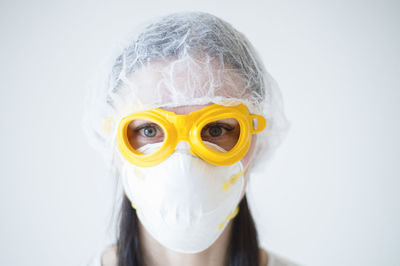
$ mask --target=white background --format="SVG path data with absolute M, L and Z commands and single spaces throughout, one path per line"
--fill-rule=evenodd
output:
M 86 84 L 89 77 L 115 45 L 139 23 L 153 17 L 183 10 L 197 10 L 210 12 L 233 24 L 236 28 L 245 33 L 260 53 L 269 71 L 280 84 L 291 129 L 286 139 L 269 165 L 267 172 L 253 176 L 248 191 L 264 247 L 304 265 L 364 265 L 400 265 L 400 180 L 399 102 L 400 98 L 400 36 L 399 1 L 323 1 L 226 1 L 204 0 L 195 2 L 171 0 L 165 1 L 82 1 L 4 1 L 0 3 L 0 116 L 1 120 L 0 239 L 0 265 L 20 265 L 61 266 L 80 265 L 112 241 L 114 229 L 110 220 L 114 198 L 114 180 L 107 176 L 102 158 L 87 143 L 80 126 Z

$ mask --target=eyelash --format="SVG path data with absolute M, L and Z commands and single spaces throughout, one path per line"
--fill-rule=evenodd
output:
M 158 130 L 160 130 L 159 126 L 155 124 L 151 123 L 148 123 L 141 125 L 137 128 L 133 129 L 134 132 L 138 132 L 142 130 L 147 127 L 154 127 Z
M 220 127 L 228 131 L 230 131 L 234 130 L 234 127 L 230 126 L 226 124 L 220 123 L 209 123 L 211 124 L 207 124 L 202 130 L 206 130 L 212 127 Z

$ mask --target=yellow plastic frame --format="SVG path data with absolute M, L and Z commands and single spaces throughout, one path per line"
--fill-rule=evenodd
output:
M 150 110 L 137 112 L 127 116 L 122 119 L 119 125 L 118 130 L 117 140 L 120 151 L 127 160 L 133 164 L 140 167 L 150 167 L 160 163 L 169 157 L 174 151 L 179 141 L 187 141 L 190 145 L 193 154 L 212 164 L 222 166 L 231 165 L 242 159 L 249 149 L 251 142 L 251 135 L 263 131 L 266 125 L 266 121 L 263 116 L 255 114 L 250 114 L 246 106 L 242 104 L 234 106 L 226 106 L 214 104 L 185 115 L 178 115 L 173 112 L 163 110 L 158 108 Z M 227 118 L 233 118 L 237 120 L 240 126 L 240 136 L 235 146 L 229 151 L 223 153 L 214 151 L 206 146 L 201 139 L 201 130 L 208 123 Z M 131 147 L 127 134 L 127 128 L 130 122 L 137 119 L 150 121 L 159 125 L 164 130 L 164 140 L 162 145 L 159 150 L 152 154 L 146 155 L 139 152 Z

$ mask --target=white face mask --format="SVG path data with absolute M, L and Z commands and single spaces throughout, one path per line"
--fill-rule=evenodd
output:
M 155 166 L 143 168 L 125 162 L 122 171 L 122 180 L 125 193 L 136 209 L 140 221 L 146 229 L 159 243 L 172 250 L 184 253 L 198 253 L 210 247 L 219 237 L 228 223 L 237 213 L 237 207 L 244 187 L 243 166 L 240 161 L 230 166 L 216 166 L 208 163 L 196 156 L 190 154 L 190 146 L 185 142 L 180 142 L 174 153 L 161 163 Z M 147 154 L 157 150 L 162 144 L 148 144 L 139 149 L 140 152 Z M 220 147 L 208 142 L 209 147 L 222 151 Z

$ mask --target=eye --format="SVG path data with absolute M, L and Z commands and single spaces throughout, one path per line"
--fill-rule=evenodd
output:
M 132 148 L 136 150 L 142 147 L 147 144 L 159 143 L 164 141 L 164 133 L 163 128 L 159 125 L 151 121 L 147 120 L 142 120 L 136 119 L 138 120 L 132 120 L 129 124 L 127 131 L 127 137 Z
M 223 130 L 224 129 L 219 126 L 213 126 L 209 127 L 208 131 L 211 136 L 213 137 L 217 137 L 221 135 L 222 135 L 223 131 Z
M 240 124 L 236 119 L 232 118 L 228 118 L 226 119 L 222 119 L 211 122 L 204 126 L 201 131 L 201 138 L 203 142 L 208 142 L 204 144 L 207 146 L 210 143 L 214 144 L 222 148 L 226 151 L 230 151 L 237 143 L 240 136 Z
M 146 126 L 140 130 L 143 132 L 141 132 L 144 136 L 149 137 L 155 137 L 157 134 L 157 128 L 154 126 Z
M 163 130 L 157 125 L 153 123 L 143 123 L 145 124 L 138 125 L 137 124 L 136 129 L 134 125 L 132 125 L 132 133 L 131 137 L 138 136 L 136 137 L 149 138 L 158 138 L 163 137 Z
M 202 137 L 208 137 L 215 138 L 220 137 L 224 135 L 228 132 L 233 130 L 234 128 L 231 126 L 227 124 L 217 123 L 210 123 L 203 128 L 201 133 Z

